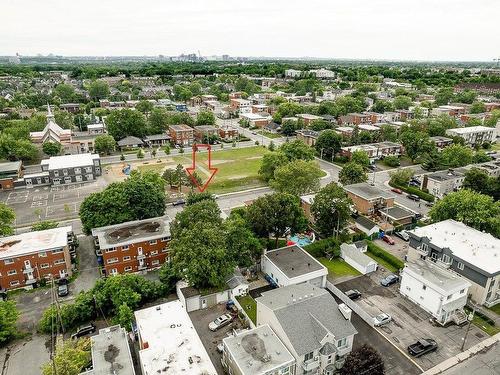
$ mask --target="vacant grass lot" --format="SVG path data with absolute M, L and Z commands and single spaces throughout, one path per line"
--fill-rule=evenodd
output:
M 257 313 L 256 306 L 256 301 L 249 295 L 242 297 L 237 297 L 237 299 L 241 306 L 244 310 L 247 315 L 252 321 L 255 325 L 256 323 L 256 317 Z
M 328 270 L 329 276 L 333 278 L 337 277 L 350 276 L 350 275 L 354 276 L 361 275 L 361 273 L 355 269 L 346 262 L 340 258 L 335 258 L 331 260 L 323 257 L 318 259 Z
M 167 166 L 172 167 L 172 164 L 168 164 L 164 162 L 158 163 L 155 161 L 153 161 L 149 164 L 145 164 L 137 166 L 137 169 L 141 171 L 141 172 L 150 171 L 156 172 L 160 174 L 161 175 L 166 168 Z
M 260 135 L 264 135 L 262 136 L 270 138 L 272 139 L 284 137 L 283 136 L 282 134 L 268 132 L 266 131 L 258 131 L 257 133 Z
M 216 150 L 212 152 L 211 163 L 212 167 L 219 168 L 208 187 L 207 191 L 218 194 L 231 192 L 265 186 L 265 183 L 259 179 L 258 174 L 262 156 L 269 151 L 262 147 L 258 147 L 241 148 L 226 150 Z M 197 172 L 204 181 L 209 177 L 207 158 L 207 152 L 197 153 Z M 174 161 L 188 167 L 192 164 L 191 154 L 173 157 Z

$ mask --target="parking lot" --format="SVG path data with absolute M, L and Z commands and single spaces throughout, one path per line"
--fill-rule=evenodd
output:
M 466 328 L 453 325 L 446 328 L 432 325 L 430 321 L 431 315 L 399 294 L 399 282 L 387 288 L 380 285 L 380 279 L 386 276 L 389 272 L 378 271 L 369 276 L 363 276 L 335 285 L 344 292 L 351 289 L 358 289 L 363 296 L 355 302 L 373 317 L 383 312 L 391 315 L 393 321 L 379 329 L 382 333 L 402 350 L 406 352 L 408 346 L 422 338 L 431 338 L 436 340 L 439 346 L 438 350 L 415 360 L 422 368 L 428 369 L 459 353 Z M 478 343 L 488 336 L 476 326 L 471 325 L 466 344 L 466 349 Z
M 41 220 L 60 220 L 69 219 L 77 217 L 81 202 L 89 195 L 94 192 L 101 191 L 106 185 L 106 181 L 102 178 L 91 183 L 54 186 L 41 186 L 28 189 L 26 188 L 16 190 L 0 192 L 0 200 L 12 208 L 16 213 L 16 221 L 15 225 L 19 227 L 26 226 L 34 222 Z
M 224 374 L 224 372 L 221 361 L 221 355 L 217 350 L 217 345 L 222 342 L 222 339 L 228 336 L 233 329 L 238 329 L 242 327 L 237 318 L 230 324 L 222 328 L 215 332 L 209 331 L 208 324 L 219 316 L 227 312 L 224 304 L 220 304 L 209 308 L 190 312 L 189 315 L 198 334 L 203 344 L 209 355 L 211 360 L 219 374 Z

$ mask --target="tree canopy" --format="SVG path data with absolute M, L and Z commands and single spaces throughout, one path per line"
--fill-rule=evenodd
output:
M 318 191 L 320 184 L 320 178 L 323 174 L 317 163 L 314 161 L 294 160 L 284 165 L 280 166 L 275 169 L 273 178 L 270 181 L 271 187 L 280 192 L 288 193 L 299 196 L 311 192 Z
M 141 112 L 129 109 L 114 110 L 106 119 L 107 128 L 109 133 L 115 140 L 119 140 L 128 136 L 135 136 L 140 138 L 146 135 L 147 131 L 147 125 L 144 116 Z
M 350 162 L 345 164 L 339 174 L 339 180 L 343 185 L 347 185 L 354 184 L 367 181 L 368 177 L 363 166 L 354 162 Z
M 12 225 L 14 222 L 16 217 L 15 214 L 14 210 L 5 204 L 1 202 L 0 203 L 0 236 L 7 236 L 13 234 L 14 232 Z
M 6 301 L 0 300 L 0 347 L 8 341 L 16 336 L 18 331 L 16 325 L 17 320 L 19 316 L 19 312 L 17 311 L 15 301 Z

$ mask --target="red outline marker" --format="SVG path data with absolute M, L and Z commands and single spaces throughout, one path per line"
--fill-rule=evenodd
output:
M 200 192 L 203 192 L 207 187 L 218 170 L 218 168 L 211 168 L 211 145 L 207 144 L 194 144 L 192 147 L 192 167 L 186 168 L 186 171 L 190 177 L 192 181 Z M 198 181 L 194 178 L 193 174 L 196 169 L 196 152 L 201 148 L 206 148 L 208 153 L 208 168 L 210 172 L 210 176 L 206 182 L 201 186 Z

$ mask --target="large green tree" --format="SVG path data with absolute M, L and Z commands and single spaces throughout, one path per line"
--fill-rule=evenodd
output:
M 1 346 L 11 339 L 15 337 L 18 331 L 16 325 L 17 320 L 19 316 L 19 312 L 17 311 L 15 301 L 6 301 L 0 300 L 0 346 Z
M 288 159 L 287 159 L 286 155 L 280 152 L 276 151 L 277 152 L 271 152 L 264 154 L 261 163 L 259 171 L 259 176 L 266 182 L 274 178 L 274 173 L 276 169 L 288 163 Z
M 284 143 L 279 147 L 278 151 L 282 153 L 286 156 L 289 161 L 297 160 L 299 159 L 308 161 L 314 159 L 314 149 L 308 146 L 303 142 L 299 140 L 295 140 L 293 141 Z
M 55 142 L 49 141 L 50 142 L 45 142 L 42 147 L 43 152 L 47 155 L 50 156 L 54 156 L 59 155 L 62 149 L 62 147 L 60 143 L 59 142 Z
M 342 187 L 333 182 L 331 182 L 320 190 L 315 196 L 311 208 L 311 212 L 314 219 L 314 225 L 323 237 L 328 237 L 341 232 L 348 222 L 351 212 L 350 207 L 353 203 Z
M 367 152 L 363 150 L 357 150 L 353 152 L 351 157 L 351 161 L 360 165 L 366 168 L 370 165 L 370 160 Z
M 46 220 L 48 221 L 40 221 L 33 224 L 32 223 L 31 230 L 32 231 L 41 231 L 51 229 L 58 227 L 59 223 L 56 221 Z
M 226 243 L 226 248 L 229 256 L 239 267 L 249 267 L 255 264 L 260 258 L 263 248 L 261 243 L 251 230 L 251 229 L 247 221 L 241 217 L 234 215 L 224 221 L 224 232 Z
M 323 157 L 330 158 L 335 155 L 339 152 L 342 145 L 342 137 L 337 133 L 333 130 L 325 130 L 319 135 L 315 145 L 315 148 L 318 155 Z
M 405 149 L 406 154 L 413 162 L 426 153 L 430 152 L 435 146 L 429 138 L 428 134 L 422 131 L 415 131 L 410 129 L 403 132 L 401 136 L 401 141 Z
M 106 122 L 109 134 L 116 140 L 119 140 L 127 136 L 143 137 L 147 131 L 147 125 L 144 116 L 141 112 L 130 109 L 122 109 L 114 111 L 106 118 Z
M 2 202 L 0 202 L 0 236 L 7 236 L 13 234 L 14 232 L 12 225 L 14 223 L 15 219 L 15 214 L 14 210 Z
M 198 113 L 196 117 L 196 125 L 215 125 L 215 117 L 212 111 L 204 110 L 199 112 Z
M 73 101 L 75 97 L 75 90 L 73 86 L 69 84 L 61 83 L 56 86 L 53 91 L 53 95 L 57 97 L 61 100 L 62 103 L 68 103 Z
M 83 368 L 91 361 L 91 346 L 89 338 L 83 338 L 76 340 L 70 340 L 62 341 L 57 344 L 53 361 L 46 363 L 42 366 L 42 375 L 76 375 L 82 372 Z
M 164 133 L 168 129 L 169 123 L 169 115 L 164 108 L 155 108 L 149 113 L 148 121 L 149 133 L 154 134 L 160 134 Z
M 271 182 L 271 187 L 278 191 L 292 194 L 298 196 L 307 193 L 317 191 L 320 185 L 320 177 L 322 176 L 322 172 L 317 163 L 314 161 L 295 160 L 277 168 L 274 172 L 274 176 Z
M 354 162 L 350 162 L 345 164 L 339 174 L 339 180 L 343 185 L 347 185 L 354 184 L 367 181 L 368 177 L 363 166 Z
M 114 139 L 111 135 L 107 134 L 102 134 L 95 137 L 94 144 L 95 150 L 99 153 L 106 154 L 110 155 L 115 149 L 116 145 L 116 143 Z
M 440 154 L 440 163 L 445 167 L 450 168 L 454 168 L 463 166 L 467 165 L 471 163 L 473 159 L 473 152 L 469 147 L 456 144 L 453 144 L 443 149 Z
M 9 160 L 13 161 L 18 160 L 27 161 L 31 161 L 36 159 L 38 155 L 38 151 L 36 147 L 30 140 L 24 139 L 17 139 L 11 135 L 7 134 L 0 134 L 0 158 Z
M 107 82 L 102 80 L 96 80 L 92 82 L 91 82 L 88 89 L 89 93 L 89 95 L 92 99 L 94 101 L 99 101 L 100 99 L 104 99 L 108 97 L 110 93 L 110 91 L 109 86 Z

